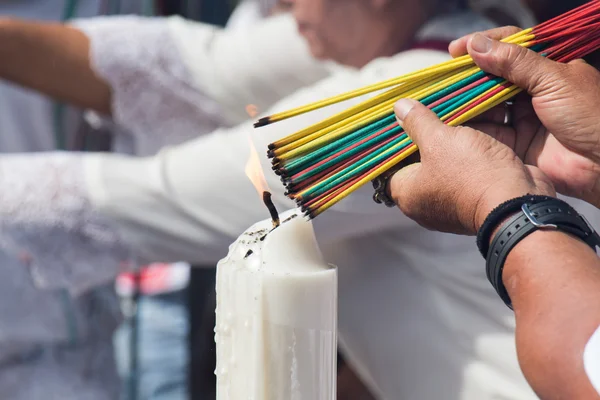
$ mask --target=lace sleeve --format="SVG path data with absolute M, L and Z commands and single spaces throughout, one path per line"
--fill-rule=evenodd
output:
M 136 151 L 137 154 L 151 154 L 163 146 L 177 144 L 196 136 L 199 128 L 204 132 L 209 132 L 221 125 L 221 113 L 217 104 L 194 85 L 187 68 L 173 40 L 168 18 L 148 18 L 133 16 L 112 16 L 73 21 L 73 25 L 84 32 L 89 37 L 91 44 L 90 56 L 92 67 L 98 75 L 108 82 L 112 90 L 112 110 L 114 122 L 136 136 L 136 142 L 142 141 L 143 151 Z
M 15 254 L 29 267 L 36 285 L 47 288 L 67 287 L 76 291 L 81 291 L 114 278 L 127 265 L 131 265 L 132 253 L 108 220 L 96 213 L 90 204 L 83 179 L 81 155 L 70 153 L 40 153 L 28 155 L 8 155 L 0 157 L 0 244 L 9 252 Z

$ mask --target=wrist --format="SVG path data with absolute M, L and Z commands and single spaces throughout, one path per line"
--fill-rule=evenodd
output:
M 480 230 L 485 221 L 492 211 L 496 209 L 500 205 L 510 200 L 529 195 L 538 195 L 552 197 L 556 197 L 556 191 L 552 188 L 519 187 L 515 186 L 500 186 L 498 185 L 487 190 L 475 207 L 474 224 L 476 232 Z M 508 215 L 506 217 L 508 218 L 512 215 Z

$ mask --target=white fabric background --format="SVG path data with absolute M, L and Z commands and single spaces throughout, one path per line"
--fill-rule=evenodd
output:
M 587 345 L 585 349 L 584 356 L 584 363 L 585 369 L 590 380 L 595 389 L 596 389 L 600 395 L 600 326 L 591 338 Z

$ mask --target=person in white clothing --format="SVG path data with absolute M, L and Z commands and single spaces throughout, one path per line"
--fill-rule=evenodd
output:
M 16 65 L 20 73 L 43 84 L 54 83 L 58 91 L 79 90 L 86 100 L 110 96 L 110 85 L 98 85 L 99 76 L 107 76 L 118 97 L 112 100 L 118 114 L 104 124 L 116 133 L 114 151 L 150 156 L 165 145 L 175 144 L 247 118 L 246 114 L 233 113 L 215 106 L 209 95 L 196 85 L 187 73 L 186 63 L 200 52 L 191 43 L 204 42 L 208 48 L 204 50 L 205 68 L 210 63 L 225 76 L 235 73 L 236 65 L 221 57 L 223 50 L 240 45 L 248 51 L 247 57 L 252 57 L 265 46 L 264 55 L 273 65 L 263 64 L 248 81 L 247 86 L 280 76 L 285 83 L 264 96 L 261 106 L 266 108 L 281 97 L 326 76 L 328 72 L 310 56 L 290 17 L 276 18 L 260 26 L 234 34 L 209 25 L 185 21 L 179 18 L 109 17 L 75 20 L 68 26 L 5 18 L 0 24 L 0 52 L 4 61 L 1 69 L 6 78 L 12 77 L 11 68 Z M 89 384 L 89 398 L 97 391 L 113 399 L 118 386 L 111 349 L 111 334 L 121 317 L 109 284 L 101 297 L 98 290 L 47 290 L 31 283 L 27 270 L 13 268 L 15 261 L 3 255 L 8 260 L 5 266 L 7 277 L 14 274 L 14 279 L 3 280 L 10 286 L 5 293 L 18 292 L 15 298 L 29 298 L 18 303 L 22 307 L 7 307 L 0 320 L 7 328 L 1 344 L 8 350 L 0 352 L 0 365 L 15 372 L 1 374 L 6 379 L 17 380 L 28 369 L 13 368 L 13 364 L 32 365 L 39 376 L 51 365 L 63 369 L 60 376 L 71 380 L 71 386 L 47 374 L 47 380 L 54 379 L 57 392 L 40 377 L 30 388 L 15 386 L 14 398 L 39 398 L 31 390 L 62 398 L 65 391 L 84 386 L 78 382 L 81 365 L 87 363 L 101 370 Z M 142 329 L 148 329 L 141 337 L 141 381 L 137 384 L 139 397 L 186 398 L 187 345 L 185 332 L 166 337 L 174 326 L 186 326 L 186 312 L 172 302 L 165 302 L 165 311 L 158 310 L 154 301 L 153 307 L 142 307 Z M 62 353 L 75 354 L 79 347 L 87 346 L 67 365 L 59 361 L 59 351 L 40 358 L 38 341 L 48 342 L 51 334 L 57 337 Z M 43 143 L 52 139 L 52 132 L 36 125 L 26 128 Z M 142 352 L 153 338 L 168 340 L 167 349 L 152 348 L 153 352 Z M 6 124 L 3 130 L 13 132 L 16 139 L 26 139 L 28 134 Z M 153 131 L 145 129 L 149 113 L 161 123 Z M 152 328 L 166 312 L 170 313 L 171 322 Z M 119 335 L 117 342 L 121 349 L 128 348 L 127 336 Z M 84 74 L 73 73 L 73 66 L 90 65 Z M 26 316 L 31 316 L 50 329 L 36 328 Z M 19 176 L 37 172 L 26 166 L 15 173 Z M 170 281 L 186 267 L 170 268 Z M 21 332 L 35 330 L 36 334 L 28 341 Z M 125 358 L 121 364 L 125 376 L 130 365 Z M 18 178 L 10 184 L 22 188 L 22 181 Z M 154 96 L 144 93 L 151 82 Z M 175 119 L 179 111 L 187 117 L 182 121 Z M 12 151 L 26 151 L 24 147 L 15 147 Z M 128 41 L 123 43 L 123 32 L 127 32 Z M 161 60 L 174 60 L 170 67 Z M 55 54 L 45 46 L 60 49 Z M 0 125 L 13 120 L 3 117 Z M 93 304 L 95 313 L 86 316 Z M 79 101 L 70 101 L 79 106 L 87 106 Z M 36 108 L 30 106 L 29 111 L 36 113 Z M 64 61 L 62 71 L 58 59 Z M 48 361 L 34 363 L 37 358 Z M 30 150 L 51 150 L 42 147 Z M 76 269 L 70 261 L 67 267 Z M 209 80 L 216 82 L 212 73 Z M 245 88 L 240 84 L 240 95 Z M 230 82 L 224 77 L 223 85 Z M 90 55 L 94 66 L 91 70 Z
M 17 167 L 29 167 L 32 180 L 25 191 L 13 190 L 10 197 L 2 195 L 0 230 L 3 246 L 12 253 L 23 254 L 37 285 L 84 290 L 114 277 L 127 261 L 186 260 L 201 264 L 213 263 L 226 254 L 227 246 L 246 228 L 267 215 L 243 171 L 249 154 L 247 137 L 251 134 L 259 150 L 270 142 L 348 106 L 347 102 L 252 132 L 251 122 L 205 134 L 190 142 L 161 151 L 156 157 L 140 158 L 101 154 L 88 156 L 44 153 L 36 157 L 18 155 L 0 159 L 0 188 Z M 398 213 L 381 208 L 371 201 L 371 193 L 365 188 L 315 220 L 315 229 L 325 257 L 340 267 L 340 342 L 351 363 L 378 398 L 488 400 L 501 398 L 530 399 L 536 398 L 519 370 L 514 344 L 514 316 L 495 296 L 469 240 L 426 231 Z M 287 109 L 446 60 L 449 56 L 443 51 L 417 48 L 420 41 L 448 42 L 470 31 L 486 29 L 494 23 L 464 9 L 444 16 L 435 15 L 441 2 L 409 0 L 400 2 L 351 0 L 340 2 L 308 0 L 294 2 L 294 14 L 315 55 L 362 68 L 339 70 L 334 75 L 277 103 L 269 112 Z M 284 85 L 288 80 L 264 79 L 240 94 L 214 82 L 227 76 L 232 87 L 244 86 L 260 67 L 262 54 L 250 53 L 242 46 L 215 55 L 220 63 L 208 63 L 199 49 L 214 49 L 199 41 L 178 44 L 191 56 L 183 66 L 218 108 L 240 116 L 249 102 L 260 105 L 265 95 L 263 85 Z M 155 74 L 151 80 L 136 81 L 124 91 L 108 93 L 101 103 L 88 99 L 87 105 L 122 119 L 125 115 L 144 115 L 135 119 L 140 134 L 160 133 L 156 127 L 193 129 L 194 116 L 188 118 L 187 108 L 171 106 L 176 96 L 158 104 L 151 91 L 155 86 L 177 88 L 172 93 L 186 93 L 186 81 Z M 290 206 L 275 175 L 266 174 L 276 201 L 283 207 Z M 122 100 L 128 95 L 140 97 L 142 93 L 152 100 L 144 113 Z M 52 171 L 52 197 L 33 183 L 46 176 Z M 182 65 L 160 57 L 153 65 L 171 71 Z M 238 73 L 224 76 L 216 65 L 233 65 Z M 65 270 L 62 260 L 77 260 L 78 269 Z M 75 98 L 60 88 L 46 91 L 70 99 Z M 170 29 L 185 29 L 176 19 Z M 137 63 L 146 51 L 131 56 Z M 172 120 L 172 125 L 159 125 L 157 121 Z
M 429 228 L 446 232 L 473 235 L 479 231 L 478 245 L 487 247 L 488 264 L 500 248 L 503 230 L 515 226 L 509 237 L 516 241 L 503 259 L 502 269 L 491 278 L 501 280 L 503 285 L 495 284 L 499 294 L 515 311 L 519 360 L 525 376 L 542 399 L 600 399 L 600 259 L 596 253 L 600 238 L 587 227 L 568 231 L 571 222 L 561 216 L 563 204 L 555 199 L 557 191 L 583 199 L 598 208 L 600 204 L 598 182 L 600 178 L 600 116 L 596 108 L 600 100 L 600 71 L 580 60 L 566 65 L 551 61 L 525 48 L 497 41 L 517 32 L 517 28 L 508 27 L 466 37 L 454 43 L 450 48 L 455 57 L 468 52 L 483 70 L 505 78 L 527 90 L 529 96 L 521 96 L 515 100 L 513 124 L 494 124 L 506 112 L 504 108 L 493 110 L 473 125 L 476 129 L 447 127 L 427 108 L 412 100 L 402 100 L 395 105 L 398 120 L 420 149 L 421 161 L 397 172 L 390 182 L 391 194 L 404 213 Z M 529 219 L 520 207 L 528 206 L 534 218 L 543 218 L 532 210 L 539 204 L 537 211 L 546 207 L 545 226 L 520 237 L 519 224 L 523 215 Z M 506 201 L 518 205 L 516 209 L 506 209 Z M 471 165 L 467 174 L 463 168 L 466 161 Z

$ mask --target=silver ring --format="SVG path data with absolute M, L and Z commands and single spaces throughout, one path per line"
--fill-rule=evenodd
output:
M 506 126 L 511 126 L 513 122 L 513 118 L 512 107 L 515 104 L 511 101 L 506 101 L 504 104 L 505 114 L 503 124 Z

